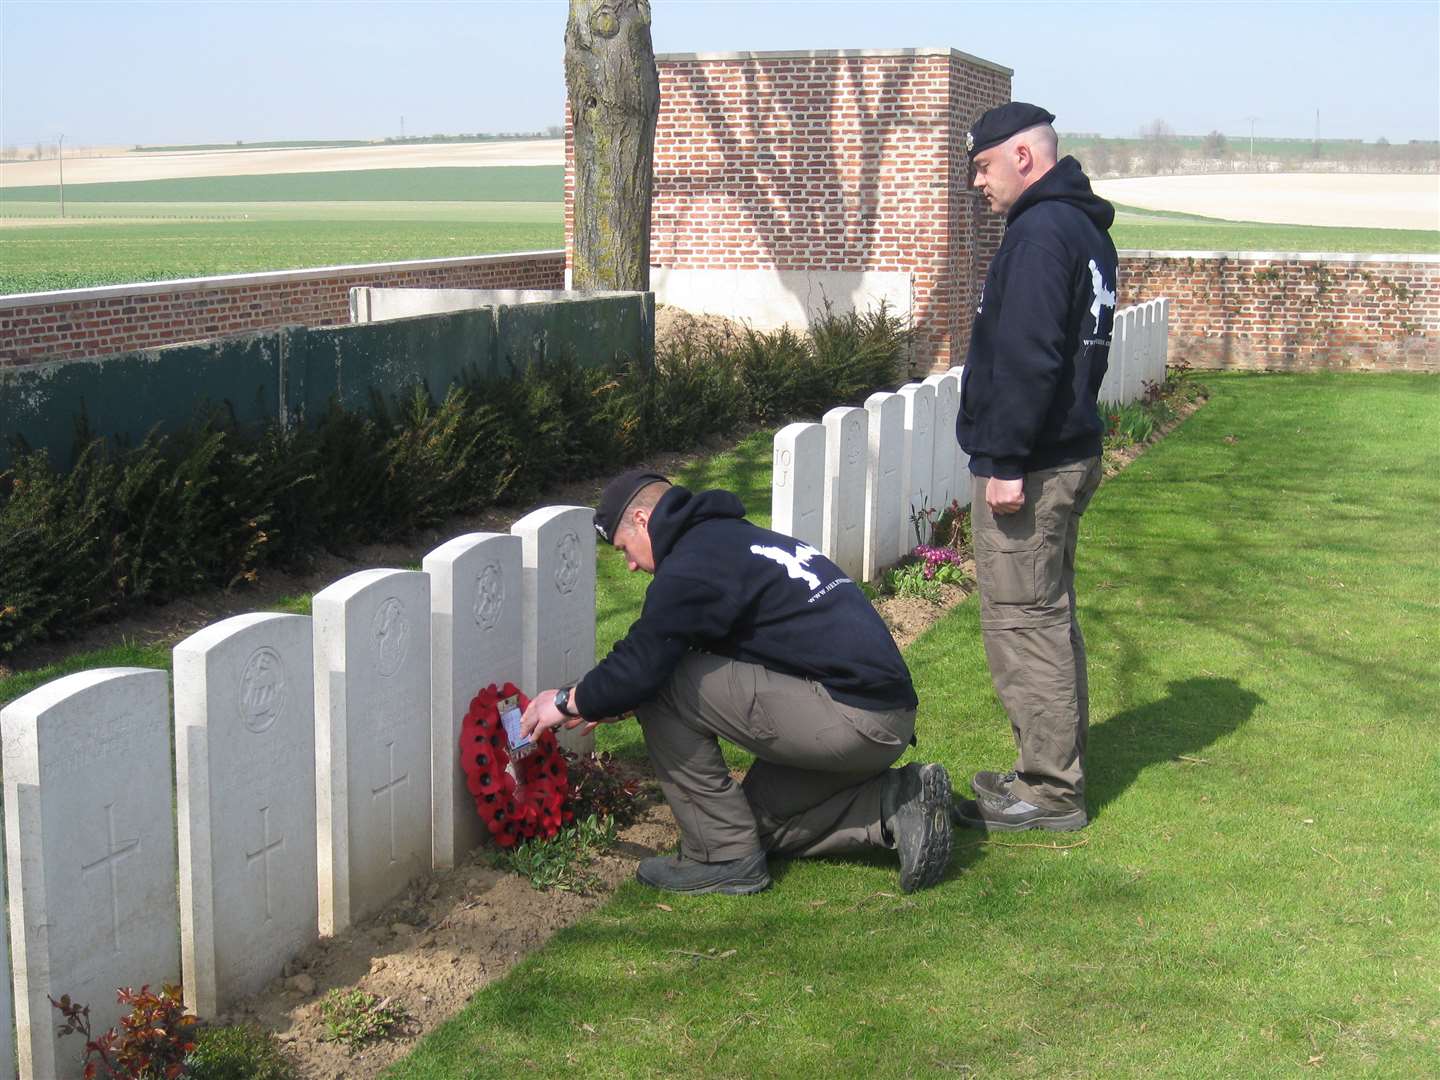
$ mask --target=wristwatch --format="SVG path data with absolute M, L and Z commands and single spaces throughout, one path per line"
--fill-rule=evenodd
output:
M 574 686 L 558 689 L 554 698 L 555 707 L 564 715 L 571 718 L 579 718 L 580 714 L 570 709 L 570 701 Z

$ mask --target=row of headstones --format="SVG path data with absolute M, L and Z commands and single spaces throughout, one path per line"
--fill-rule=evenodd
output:
M 929 510 L 943 511 L 953 502 L 969 505 L 968 457 L 958 444 L 955 433 L 963 367 L 903 386 L 897 393 L 875 393 L 860 407 L 838 407 L 827 412 L 820 423 L 788 424 L 775 435 L 772 483 L 772 527 L 818 549 L 854 579 L 871 581 L 928 537 L 923 526 L 917 531 L 915 517 Z M 1168 353 L 1169 300 L 1160 298 L 1116 311 L 1108 367 L 1099 395 L 1103 402 L 1125 404 L 1143 397 L 1146 384 L 1163 382 Z
M 514 682 L 528 693 L 576 680 L 593 664 L 595 645 L 595 536 L 590 508 L 550 507 L 525 516 L 507 534 L 479 533 L 458 537 L 428 554 L 420 571 L 378 569 L 352 574 L 314 595 L 311 616 L 257 613 L 226 619 L 187 638 L 174 651 L 174 786 L 171 779 L 170 688 L 166 672 L 133 667 L 91 671 L 54 680 L 2 709 L 5 841 L 13 983 L 0 978 L 0 1074 L 18 1054 L 20 1077 L 44 1080 L 81 1075 L 81 1040 L 58 1041 L 51 995 L 87 1003 L 96 1032 L 118 1022 L 114 988 L 183 981 L 187 1006 L 204 1017 L 265 986 L 307 944 L 378 912 L 419 873 L 453 866 L 486 837 L 457 758 L 461 724 L 473 695 L 490 683 Z M 9 1047 L 12 1003 L 18 1046 Z
M 1163 382 L 1168 356 L 1169 300 L 1164 297 L 1115 310 L 1108 369 L 1099 393 L 1099 401 L 1111 404 L 1128 404 L 1143 397 L 1147 383 L 1157 385 Z
M 871 580 L 912 551 L 928 531 L 914 527 L 917 516 L 931 510 L 942 511 L 955 500 L 963 507 L 969 504 L 968 459 L 955 436 L 962 368 L 902 386 L 898 392 L 877 392 L 866 399 L 863 407 L 839 407 L 826 412 L 821 423 L 793 423 L 775 435 L 772 483 L 772 527 L 822 552 L 854 580 Z

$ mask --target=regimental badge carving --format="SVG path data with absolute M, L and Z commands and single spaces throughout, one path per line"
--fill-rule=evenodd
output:
M 929 433 L 931 426 L 931 415 L 934 404 L 929 400 L 922 398 L 917 402 L 916 413 L 916 433 L 922 437 Z
M 250 656 L 241 675 L 239 691 L 239 713 L 245 727 L 251 732 L 261 733 L 269 729 L 282 715 L 286 706 L 287 680 L 284 662 L 275 650 L 267 646 L 257 650 Z
M 505 601 L 505 585 L 501 568 L 497 562 L 490 562 L 481 571 L 477 579 L 474 606 L 474 617 L 477 625 L 486 630 L 493 629 L 499 620 Z
M 857 466 L 862 459 L 861 436 L 861 429 L 859 425 L 853 425 L 847 437 L 846 444 L 846 452 L 847 464 L 852 467 Z
M 562 594 L 568 594 L 573 590 L 580 576 L 580 546 L 578 536 L 573 532 L 567 532 L 559 538 L 555 546 L 556 565 L 554 576 L 555 587 Z
M 385 677 L 393 676 L 399 669 L 407 654 L 410 634 L 410 627 L 400 598 L 391 596 L 381 604 L 372 621 L 371 630 L 379 674 Z

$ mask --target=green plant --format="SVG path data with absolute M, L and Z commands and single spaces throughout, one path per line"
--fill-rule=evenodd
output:
M 617 760 L 609 753 L 591 753 L 579 755 L 564 751 L 570 790 L 570 807 L 576 821 L 591 818 L 613 820 L 618 827 L 627 824 L 638 814 L 642 784 L 638 779 L 625 777 Z
M 545 891 L 552 890 L 587 893 L 599 886 L 599 878 L 586 870 L 597 855 L 613 847 L 618 832 L 614 817 L 598 818 L 593 815 L 578 819 L 548 840 L 533 839 L 495 857 L 495 865 L 526 877 L 534 889 Z
M 272 1034 L 250 1026 L 234 1026 L 203 1028 L 196 1036 L 194 1049 L 185 1060 L 187 1075 L 194 1080 L 294 1080 L 296 1073 Z
M 387 1038 L 410 1019 L 402 1004 L 389 997 L 383 998 L 359 989 L 343 990 L 334 988 L 320 1001 L 320 1013 L 326 1029 L 326 1040 L 340 1043 L 353 1051 L 368 1042 Z
M 912 560 L 886 570 L 883 579 L 885 591 L 896 596 L 921 599 L 934 603 L 940 603 L 942 599 L 938 583 L 925 575 L 925 563 L 921 560 Z
M 112 1027 L 97 1037 L 92 1034 L 89 1023 L 89 1007 L 72 1002 L 68 994 L 49 1001 L 65 1020 L 58 1030 L 59 1035 L 81 1034 L 84 1038 L 84 1078 L 107 1077 L 116 1080 L 175 1080 L 185 1074 L 184 1057 L 196 1047 L 192 1039 L 197 1018 L 186 1012 L 179 986 L 165 985 L 159 995 L 150 992 L 148 984 L 135 991 L 128 987 L 117 990 L 117 1001 L 130 1010 L 121 1018 L 119 1031 Z

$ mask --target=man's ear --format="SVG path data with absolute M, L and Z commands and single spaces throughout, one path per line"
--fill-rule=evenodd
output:
M 1024 142 L 1020 142 L 1015 147 L 1017 169 L 1022 175 L 1029 172 L 1034 163 L 1032 148 Z
M 643 507 L 637 507 L 631 513 L 631 519 L 634 523 L 637 529 L 648 533 L 648 522 L 650 518 L 650 509 Z

